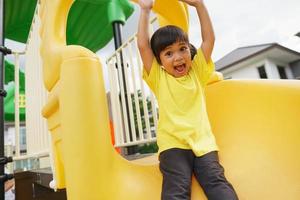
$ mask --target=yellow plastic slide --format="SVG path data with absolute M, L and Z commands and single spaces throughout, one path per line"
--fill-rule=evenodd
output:
M 57 188 L 66 188 L 68 200 L 160 200 L 161 185 L 162 179 L 158 167 L 157 160 L 150 164 L 139 164 L 127 161 L 114 151 L 110 138 L 109 119 L 101 65 L 99 60 L 95 54 L 80 46 L 66 46 L 65 31 L 67 15 L 73 0 L 42 0 L 40 13 L 42 26 L 40 33 L 41 37 L 41 53 L 43 58 L 44 80 L 45 86 L 49 92 L 48 102 L 43 109 L 43 116 L 47 119 L 49 128 L 51 132 L 55 163 L 55 176 Z M 298 121 L 300 114 L 300 85 L 298 81 L 220 81 L 208 86 L 207 91 L 207 100 L 209 116 L 221 150 L 220 159 L 226 170 L 226 174 L 236 189 L 241 199 L 246 200 L 263 200 L 267 199 L 278 200 L 286 199 L 295 200 L 300 198 L 300 128 Z M 171 12 L 180 2 L 174 0 L 157 8 L 157 13 L 161 9 L 166 21 L 169 15 L 178 15 Z M 192 199 L 206 199 L 198 184 L 193 180 L 192 193 Z M 181 5 L 183 13 L 186 8 Z

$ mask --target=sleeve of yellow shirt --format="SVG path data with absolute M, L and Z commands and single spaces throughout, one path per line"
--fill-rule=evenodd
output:
M 154 93 L 155 95 L 158 87 L 159 80 L 160 74 L 159 76 L 160 70 L 160 66 L 155 58 L 154 57 L 153 62 L 150 71 L 149 75 L 143 66 L 143 78 L 150 88 Z
M 214 63 L 213 63 L 211 59 L 207 62 L 205 58 L 201 48 L 200 47 L 197 51 L 197 53 L 194 58 L 192 64 L 192 66 L 196 72 L 199 77 L 201 84 L 204 87 L 207 83 L 209 80 L 215 69 Z

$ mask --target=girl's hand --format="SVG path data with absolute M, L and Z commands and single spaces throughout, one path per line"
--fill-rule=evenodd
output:
M 146 10 L 151 10 L 153 6 L 153 0 L 139 0 L 138 3 L 141 8 L 141 9 Z
M 186 3 L 191 6 L 195 7 L 199 5 L 203 4 L 203 0 L 178 0 L 185 3 Z

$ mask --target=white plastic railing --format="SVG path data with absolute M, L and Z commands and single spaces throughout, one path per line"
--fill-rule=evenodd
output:
M 20 118 L 19 111 L 20 107 L 19 100 L 20 97 L 19 92 L 19 74 L 20 64 L 20 60 L 19 56 L 24 54 L 24 52 L 13 52 L 15 59 L 14 79 L 15 83 L 15 92 L 14 99 L 15 121 L 15 155 L 16 157 L 20 156 Z
M 40 24 L 40 20 L 38 12 L 40 5 L 40 0 L 38 0 L 37 6 L 26 46 L 25 52 L 13 52 L 15 56 L 15 146 L 15 154 L 13 157 L 14 162 L 20 162 L 24 163 L 20 166 L 24 169 L 28 169 L 33 166 L 30 166 L 29 161 L 33 159 L 38 160 L 43 157 L 43 163 L 39 162 L 39 167 L 47 167 L 51 166 L 53 173 L 53 161 L 48 159 L 52 152 L 50 151 L 51 147 L 50 135 L 47 127 L 46 120 L 42 117 L 41 112 L 42 108 L 45 104 L 47 99 L 47 92 L 43 86 L 42 65 L 40 54 L 40 39 L 39 34 Z M 26 154 L 20 152 L 20 131 L 19 110 L 20 106 L 19 95 L 19 56 L 25 54 L 25 95 L 26 103 L 23 102 L 23 107 L 25 103 L 26 111 Z M 9 155 L 12 155 L 12 148 L 8 147 L 7 151 Z M 13 166 L 10 166 L 8 170 L 12 171 Z
M 157 104 L 155 98 L 147 86 L 142 79 L 143 68 L 142 63 L 137 46 L 137 41 L 136 34 L 130 38 L 110 57 L 106 61 L 108 67 L 108 71 L 110 83 L 110 101 L 112 117 L 111 115 L 114 128 L 115 142 L 115 147 L 121 147 L 152 142 L 156 141 L 156 132 L 155 132 L 157 125 Z M 150 30 L 152 30 L 156 21 L 155 19 L 152 21 Z
M 13 52 L 14 58 L 15 93 L 14 97 L 15 113 L 15 132 L 14 130 L 15 138 L 15 154 L 12 155 L 12 148 L 9 148 L 11 152 L 7 152 L 10 156 L 13 156 L 14 161 L 25 160 L 33 158 L 49 157 L 50 140 L 46 122 L 42 117 L 41 112 L 42 107 L 45 103 L 47 98 L 47 93 L 43 85 L 42 70 L 41 59 L 39 51 L 40 42 L 39 35 L 39 29 L 40 23 L 38 13 L 38 6 L 32 23 L 28 41 L 27 42 L 25 52 Z M 21 154 L 20 141 L 21 136 L 20 133 L 20 115 L 19 117 L 20 102 L 26 109 L 26 153 Z M 25 99 L 19 100 L 21 97 L 19 93 L 20 84 L 19 80 L 20 58 L 20 56 L 25 55 Z M 25 101 L 27 103 L 21 101 Z
M 46 103 L 47 97 L 47 92 L 43 85 L 43 79 L 42 62 L 40 54 L 40 39 L 39 35 L 40 23 L 40 19 L 38 15 L 38 7 L 32 23 L 32 24 L 29 36 L 26 47 L 25 77 L 26 99 L 26 126 L 27 150 L 28 154 L 35 154 L 38 152 L 44 152 L 49 151 L 49 134 L 47 126 L 46 121 L 41 115 L 41 111 L 43 107 Z

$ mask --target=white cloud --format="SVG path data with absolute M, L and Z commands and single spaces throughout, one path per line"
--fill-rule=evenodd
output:
M 299 42 L 293 35 L 300 31 L 300 13 L 299 15 L 300 4 L 300 0 L 288 0 L 284 1 L 278 0 L 259 0 L 245 1 L 231 0 L 221 1 L 211 0 L 206 2 L 214 26 L 216 37 L 216 43 L 213 58 L 216 60 L 230 52 L 228 51 L 238 47 L 258 44 L 275 42 L 288 45 L 287 47 L 300 51 Z M 195 10 L 191 9 L 191 20 L 195 20 L 197 16 L 196 15 Z M 191 40 L 198 41 L 192 37 Z M 196 33 L 196 30 L 191 31 Z

